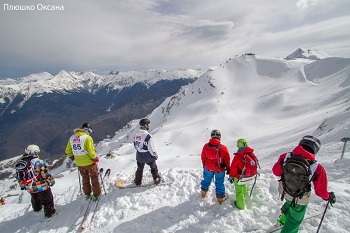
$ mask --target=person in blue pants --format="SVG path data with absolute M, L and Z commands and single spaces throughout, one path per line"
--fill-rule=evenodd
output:
M 226 146 L 221 143 L 221 132 L 218 130 L 213 130 L 211 133 L 211 138 L 208 143 L 203 146 L 201 157 L 202 162 L 203 166 L 203 179 L 201 182 L 201 194 L 202 198 L 206 198 L 211 182 L 215 179 L 216 196 L 219 204 L 222 204 L 225 198 L 225 188 L 224 184 L 225 170 L 229 175 L 230 163 L 230 155 Z

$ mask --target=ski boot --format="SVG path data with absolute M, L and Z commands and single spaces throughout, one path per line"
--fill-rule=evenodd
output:
M 161 182 L 161 178 L 159 177 L 154 180 L 154 184 L 157 185 Z
M 225 201 L 227 197 L 226 194 L 222 194 L 224 195 L 217 196 L 217 201 L 219 205 L 220 203 L 220 205 Z
M 285 224 L 286 220 L 286 216 L 283 212 L 279 217 L 279 219 L 277 221 L 278 224 L 282 226 L 283 225 Z
M 208 190 L 203 190 L 205 189 L 201 188 L 201 197 L 204 198 L 207 196 Z
M 97 201 L 99 197 L 100 196 L 93 196 L 93 201 Z

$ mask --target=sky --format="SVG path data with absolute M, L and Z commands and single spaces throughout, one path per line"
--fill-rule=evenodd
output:
M 155 69 L 210 68 L 236 55 L 251 52 L 266 56 L 284 58 L 297 49 L 302 47 L 320 50 L 337 57 L 350 57 L 350 1 L 346 0 L 257 0 L 253 1 L 235 0 L 175 0 L 149 0 L 127 1 L 101 0 L 0 0 L 0 78 L 19 77 L 45 71 L 55 75 L 61 70 L 78 71 L 91 71 L 101 74 L 117 71 Z M 31 6 L 33 10 L 19 10 L 15 7 Z M 57 10 L 51 10 L 52 6 L 57 6 Z M 43 6 L 48 6 L 48 10 L 43 10 Z
M 275 224 L 283 204 L 277 190 L 279 177 L 274 176 L 271 169 L 281 154 L 288 152 L 297 146 L 302 136 L 309 134 L 317 136 L 321 142 L 321 147 L 316 156 L 317 161 L 322 164 L 327 173 L 328 183 L 328 191 L 334 191 L 337 202 L 326 211 L 320 232 L 325 233 L 348 233 L 350 228 L 350 192 L 349 186 L 350 146 L 348 142 L 343 158 L 341 156 L 344 143 L 340 139 L 350 136 L 350 109 L 349 105 L 350 87 L 350 59 L 340 58 L 328 58 L 316 61 L 306 60 L 287 60 L 263 57 L 264 56 L 241 56 L 230 60 L 201 76 L 193 83 L 183 87 L 177 94 L 168 98 L 148 116 L 151 122 L 150 129 L 158 156 L 157 165 L 164 182 L 159 186 L 148 185 L 153 181 L 149 167 L 145 166 L 143 180 L 144 188 L 119 189 L 115 187 L 115 180 L 124 179 L 131 185 L 136 171 L 135 151 L 132 141 L 138 126 L 139 119 L 133 120 L 111 138 L 104 140 L 96 145 L 96 152 L 100 159 L 98 166 L 104 170 L 111 169 L 111 175 L 104 180 L 105 191 L 102 195 L 92 225 L 84 232 L 117 233 L 240 233 L 246 232 L 262 233 Z M 85 212 L 86 204 L 84 195 L 80 195 L 79 177 L 76 169 L 68 170 L 64 164 L 60 167 L 51 171 L 54 175 L 56 183 L 52 188 L 56 208 L 60 211 L 49 223 L 45 223 L 43 211 L 34 214 L 30 204 L 30 195 L 17 187 L 10 189 L 15 183 L 14 178 L 0 180 L 0 197 L 5 196 L 6 204 L 0 207 L 0 229 L 4 232 L 21 232 L 56 233 L 79 232 L 79 225 Z M 248 190 L 253 194 L 246 199 L 246 209 L 241 211 L 234 207 L 235 189 L 227 180 L 227 175 L 224 183 L 229 197 L 221 206 L 216 201 L 214 184 L 210 185 L 207 197 L 202 200 L 200 192 L 200 183 L 202 179 L 202 165 L 200 156 L 203 145 L 209 141 L 211 129 L 219 129 L 221 133 L 221 143 L 227 147 L 232 161 L 233 153 L 237 151 L 236 141 L 240 138 L 246 138 L 259 160 L 260 167 L 256 184 L 252 191 L 252 183 L 248 183 Z M 327 202 L 316 196 L 313 189 L 304 220 L 300 227 L 300 233 L 316 232 Z M 4 172 L 14 172 L 13 165 L 3 164 L 7 160 L 0 163 Z M 111 153 L 111 158 L 107 157 L 106 153 Z M 89 213 L 87 223 L 92 218 Z

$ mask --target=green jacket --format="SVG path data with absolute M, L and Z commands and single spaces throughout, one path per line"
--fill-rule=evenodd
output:
M 96 154 L 93 139 L 85 130 L 79 128 L 74 130 L 74 135 L 72 135 L 68 141 L 65 151 L 66 155 L 70 157 L 74 156 L 74 160 L 77 166 L 86 166 L 90 165 L 94 163 L 93 161 L 96 157 Z

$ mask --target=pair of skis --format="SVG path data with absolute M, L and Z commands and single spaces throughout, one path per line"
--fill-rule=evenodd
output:
M 83 218 L 79 225 L 78 230 L 82 232 L 83 231 L 89 229 L 94 219 L 96 213 L 98 209 L 98 205 L 101 198 L 101 194 L 96 201 L 93 201 L 93 196 L 90 197 L 87 207 L 83 216 Z M 100 168 L 99 172 L 98 176 L 99 175 L 101 182 L 105 195 L 106 195 L 106 192 L 104 184 L 104 179 L 107 177 L 109 177 L 111 170 L 109 169 L 107 169 L 103 177 L 102 176 L 103 172 L 103 168 Z M 92 214 L 89 221 L 88 219 L 88 216 L 92 213 Z

